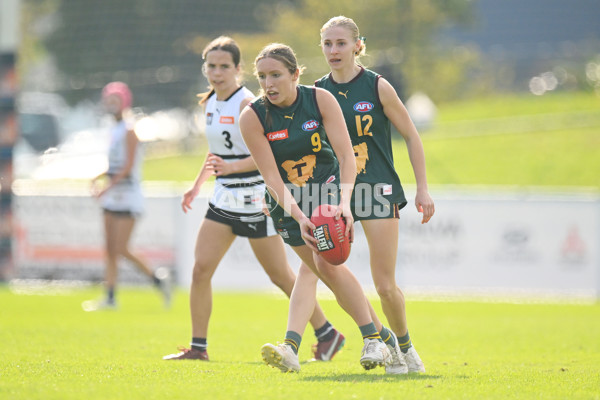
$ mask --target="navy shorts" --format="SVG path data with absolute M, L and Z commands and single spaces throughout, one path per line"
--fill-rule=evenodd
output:
M 275 230 L 272 219 L 263 213 L 245 214 L 228 211 L 218 208 L 210 202 L 205 218 L 230 226 L 234 234 L 238 236 L 252 238 L 260 238 L 277 235 Z

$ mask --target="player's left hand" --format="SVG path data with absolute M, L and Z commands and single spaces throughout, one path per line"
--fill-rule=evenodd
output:
M 427 223 L 435 213 L 435 206 L 433 200 L 427 191 L 418 191 L 415 200 L 415 205 L 419 213 L 423 213 L 422 224 Z
M 232 172 L 230 171 L 231 167 L 227 162 L 220 157 L 214 154 L 210 154 L 207 159 L 207 168 L 213 170 L 213 174 L 217 176 L 229 175 Z
M 343 216 L 346 227 L 345 232 L 345 236 L 349 238 L 349 242 L 353 244 L 354 236 L 354 220 L 349 205 L 343 205 L 338 205 L 335 217 L 336 220 Z

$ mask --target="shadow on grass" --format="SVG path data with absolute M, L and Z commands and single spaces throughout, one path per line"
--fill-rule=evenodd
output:
M 323 382 L 324 381 L 347 382 L 378 382 L 385 381 L 383 382 L 392 381 L 417 381 L 436 380 L 442 378 L 442 375 L 415 374 L 409 374 L 393 375 L 389 374 L 381 375 L 374 375 L 367 373 L 363 373 L 357 374 L 330 374 L 319 376 L 302 377 L 300 380 L 307 381 Z

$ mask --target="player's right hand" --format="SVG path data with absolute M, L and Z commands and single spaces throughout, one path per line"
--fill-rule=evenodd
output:
M 192 209 L 191 205 L 196 196 L 197 196 L 198 190 L 194 188 L 190 189 L 184 193 L 181 204 L 182 209 L 184 213 L 187 213 L 187 211 Z
M 314 252 L 318 254 L 317 244 L 317 240 L 313 237 L 313 231 L 316 227 L 307 216 L 301 219 L 298 223 L 300 227 L 301 233 L 302 238 L 308 247 Z

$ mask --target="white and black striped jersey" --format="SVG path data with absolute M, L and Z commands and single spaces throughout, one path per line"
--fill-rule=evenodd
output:
M 205 106 L 206 122 L 206 134 L 210 153 L 215 154 L 230 163 L 250 156 L 249 151 L 242 138 L 239 126 L 240 105 L 244 99 L 255 97 L 251 91 L 242 86 L 225 100 L 217 100 L 216 94 L 212 94 L 207 101 Z M 252 213 L 261 212 L 265 188 L 263 179 L 258 170 L 246 172 L 217 177 L 211 203 L 223 210 L 241 213 Z

